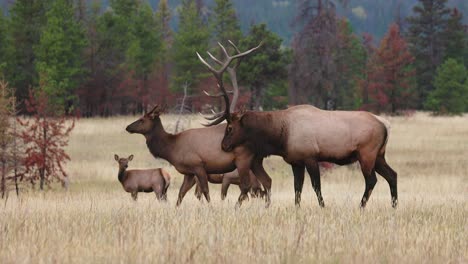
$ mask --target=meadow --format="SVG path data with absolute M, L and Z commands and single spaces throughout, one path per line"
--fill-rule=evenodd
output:
M 396 210 L 391 207 L 389 186 L 381 176 L 364 211 L 358 208 L 364 189 L 364 180 L 358 166 L 338 167 L 322 171 L 322 191 L 326 206 L 321 210 L 307 176 L 300 209 L 294 206 L 293 176 L 290 167 L 278 157 L 270 157 L 265 162 L 266 170 L 273 179 L 272 206 L 266 209 L 262 200 L 252 199 L 237 210 L 233 209 L 240 190 L 236 186 L 231 186 L 227 199 L 221 202 L 219 186 L 210 184 L 211 203 L 199 202 L 190 190 L 179 209 L 174 206 L 182 178 L 166 161 L 153 159 L 147 149 L 142 135 L 130 135 L 123 128 L 137 117 L 79 119 L 72 134 L 67 150 L 73 160 L 66 165 L 71 181 L 69 190 L 65 191 L 58 183 L 45 192 L 27 191 L 18 198 L 11 193 L 8 200 L 0 200 L 0 263 L 248 263 L 468 263 L 468 117 L 432 117 L 422 112 L 410 117 L 388 117 L 392 124 L 387 151 L 387 161 L 398 173 L 399 204 Z M 158 203 L 154 194 L 140 194 L 136 203 L 124 192 L 117 179 L 118 164 L 113 159 L 114 153 L 121 156 L 136 155 L 129 168 L 167 167 L 173 178 L 166 203 Z M 163 116 L 163 124 L 174 127 L 175 116 Z M 191 116 L 190 127 L 199 127 L 202 120 L 199 116 Z

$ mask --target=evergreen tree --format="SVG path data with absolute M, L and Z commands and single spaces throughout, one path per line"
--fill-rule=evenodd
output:
M 168 48 L 172 42 L 173 33 L 171 28 L 170 26 L 171 14 L 168 3 L 168 0 L 160 0 L 156 14 L 157 23 L 159 26 L 163 40 L 167 47 L 165 48 Z
M 354 109 L 358 107 L 359 103 L 359 92 L 358 80 L 362 79 L 364 72 L 367 57 L 366 56 L 366 51 L 361 42 L 358 36 L 354 34 L 353 29 L 349 21 L 345 19 L 340 19 L 337 24 L 337 48 L 334 56 L 338 74 L 336 84 L 337 95 L 335 108 L 340 109 Z
M 465 27 L 462 22 L 463 22 L 463 14 L 455 7 L 451 12 L 448 20 L 447 27 L 444 33 L 444 37 L 447 41 L 447 45 L 445 53 L 445 59 L 452 58 L 464 64 L 468 63 L 468 61 L 465 61 L 465 56 L 467 52 L 466 47 L 468 39 L 465 31 Z
M 282 39 L 277 35 L 267 29 L 266 24 L 259 24 L 251 27 L 248 36 L 241 41 L 240 46 L 240 50 L 248 50 L 258 45 L 263 41 L 263 46 L 253 53 L 244 58 L 239 68 L 240 78 L 240 84 L 248 87 L 251 92 L 251 97 L 250 108 L 257 110 L 261 109 L 266 101 L 268 109 L 277 106 L 283 106 L 287 103 L 286 99 L 287 93 L 287 69 L 290 59 L 290 52 L 281 48 Z
M 468 111 L 468 72 L 465 66 L 454 59 L 450 58 L 438 68 L 434 83 L 435 89 L 430 93 L 426 102 L 426 108 L 427 108 L 439 114 L 460 114 Z
M 213 33 L 213 38 L 215 43 L 219 42 L 227 45 L 229 39 L 230 40 L 235 43 L 239 43 L 239 41 L 242 35 L 237 17 L 235 8 L 234 8 L 231 0 L 215 0 L 215 6 L 213 10 L 213 17 L 211 21 L 211 29 Z
M 183 0 L 179 12 L 179 28 L 174 40 L 173 50 L 174 72 L 173 83 L 172 85 L 174 90 L 180 90 L 185 82 L 189 83 L 191 87 L 195 87 L 202 77 L 206 76 L 206 69 L 202 67 L 196 55 L 196 52 L 204 52 L 208 50 L 208 45 L 209 33 L 206 25 L 202 20 L 197 11 L 196 5 L 194 0 Z
M 10 50 L 9 51 L 10 46 L 9 39 L 8 24 L 8 20 L 4 16 L 3 11 L 0 7 L 0 79 L 4 77 L 8 62 L 9 58 Z
M 83 57 L 83 52 L 87 43 L 82 25 L 75 20 L 73 5 L 68 0 L 56 0 L 52 4 L 46 16 L 47 20 L 46 24 L 42 31 L 39 44 L 36 50 L 37 56 L 36 67 L 39 74 L 40 82 L 44 90 L 49 96 L 52 104 L 62 109 L 67 111 L 76 104 L 76 95 L 75 91 L 81 83 L 83 75 L 85 72 Z
M 45 16 L 47 5 L 49 1 L 39 0 L 15 0 L 10 12 L 11 16 L 10 32 L 12 37 L 12 43 L 13 47 L 11 65 L 15 65 L 7 75 L 11 86 L 16 88 L 16 96 L 19 102 L 23 102 L 28 96 L 29 88 L 37 85 L 38 81 L 38 75 L 35 67 L 36 61 L 36 54 L 33 48 L 39 44 L 41 29 L 46 20 Z
M 414 16 L 408 18 L 409 26 L 408 38 L 410 46 L 410 50 L 415 57 L 415 63 L 417 72 L 418 90 L 420 101 L 420 107 L 425 100 L 429 92 L 433 90 L 433 78 L 435 75 L 437 67 L 442 63 L 447 40 L 443 37 L 447 26 L 447 17 L 450 11 L 446 6 L 448 0 L 419 0 L 419 4 L 413 8 Z
M 141 82 L 138 93 L 138 111 L 145 110 L 146 112 L 149 102 L 148 78 L 155 68 L 157 59 L 160 59 L 161 50 L 162 46 L 161 33 L 158 28 L 151 6 L 148 4 L 143 4 L 138 8 L 135 20 L 135 23 L 132 27 L 132 40 L 127 51 L 127 62 L 128 66 L 133 72 L 134 78 Z

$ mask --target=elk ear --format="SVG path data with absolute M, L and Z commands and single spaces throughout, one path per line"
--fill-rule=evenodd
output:
M 132 161 L 134 156 L 133 154 L 129 156 L 128 159 L 130 161 Z
M 156 105 L 151 111 L 146 114 L 150 119 L 153 119 L 157 117 L 158 115 L 159 117 L 160 111 L 160 106 L 158 105 Z
M 242 120 L 246 111 L 245 109 L 241 109 L 241 110 L 237 112 L 232 114 L 231 117 L 232 115 L 232 121 L 240 121 L 240 122 L 242 126 Z
M 114 159 L 117 161 L 119 161 L 119 156 L 116 154 L 114 154 Z

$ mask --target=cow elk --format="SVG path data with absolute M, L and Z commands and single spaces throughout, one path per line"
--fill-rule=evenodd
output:
M 167 190 L 170 185 L 170 176 L 168 172 L 161 168 L 156 169 L 138 170 L 127 170 L 129 162 L 133 160 L 133 155 L 131 155 L 127 158 L 121 158 L 120 159 L 118 155 L 114 155 L 115 160 L 118 162 L 119 166 L 118 179 L 126 192 L 131 193 L 132 198 L 136 201 L 139 192 L 154 192 L 158 200 L 167 201 Z
M 167 133 L 163 127 L 160 116 L 164 111 L 158 104 L 149 113 L 127 126 L 126 130 L 130 133 L 136 133 L 141 134 L 145 137 L 147 146 L 154 157 L 163 158 L 173 165 L 178 172 L 184 175 L 184 180 L 180 189 L 177 205 L 181 203 L 186 193 L 195 183 L 195 175 L 199 181 L 201 190 L 208 202 L 210 201 L 207 174 L 217 174 L 230 172 L 237 168 L 241 177 L 245 178 L 243 189 L 250 189 L 249 174 L 250 168 L 262 184 L 269 195 L 271 186 L 271 179 L 265 171 L 262 164 L 262 160 L 255 157 L 249 149 L 242 146 L 233 148 L 232 151 L 226 152 L 221 149 L 221 142 L 223 138 L 226 125 L 221 123 L 225 119 L 225 114 L 217 114 L 211 118 L 210 126 L 205 128 L 190 129 L 177 134 Z M 232 61 L 248 55 L 260 47 L 256 47 L 242 53 L 236 48 L 237 54 L 232 56 L 227 53 L 225 48 L 220 44 L 226 59 L 224 63 L 210 55 L 217 63 L 222 65 L 219 71 L 209 67 L 217 80 L 219 88 L 225 91 L 222 76 L 225 70 L 235 73 L 239 60 L 233 69 L 229 67 Z M 227 92 L 214 97 L 224 97 L 226 102 L 226 111 L 229 112 L 229 100 Z M 265 203 L 270 203 L 268 194 Z

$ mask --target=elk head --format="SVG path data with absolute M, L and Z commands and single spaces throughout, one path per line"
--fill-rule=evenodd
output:
M 155 119 L 158 119 L 161 113 L 164 111 L 163 108 L 158 105 L 156 105 L 152 110 L 144 115 L 139 119 L 132 123 L 126 127 L 126 131 L 130 133 L 146 134 L 150 132 L 153 128 L 154 127 Z
M 231 151 L 237 146 L 245 142 L 246 138 L 246 131 L 244 128 L 244 112 L 240 112 L 231 114 L 231 119 L 226 128 L 224 137 L 222 141 L 222 149 L 227 152 Z
M 114 159 L 118 162 L 119 166 L 119 170 L 126 170 L 128 167 L 128 162 L 132 160 L 134 156 L 132 155 L 131 155 L 127 158 L 119 158 L 119 157 L 116 153 L 114 156 Z
M 237 83 L 236 73 L 236 69 L 239 65 L 242 57 L 244 57 L 248 55 L 262 46 L 262 42 L 258 46 L 244 52 L 241 52 L 235 44 L 229 40 L 229 44 L 236 50 L 237 54 L 232 56 L 228 54 L 227 50 L 222 44 L 218 42 L 218 44 L 223 52 L 226 59 L 223 63 L 209 52 L 206 52 L 214 62 L 221 66 L 218 70 L 215 69 L 203 59 L 197 51 L 197 55 L 200 60 L 213 74 L 217 81 L 217 85 L 222 92 L 216 95 L 212 95 L 204 91 L 207 96 L 214 97 L 223 97 L 225 104 L 225 108 L 224 112 L 216 113 L 210 117 L 204 117 L 213 122 L 203 125 L 207 126 L 211 126 L 216 125 L 220 123 L 225 119 L 229 124 L 231 121 L 231 113 L 235 110 L 235 106 L 237 101 L 239 91 Z M 233 86 L 233 99 L 231 104 L 229 101 L 228 91 L 225 89 L 223 81 L 223 73 L 227 70 L 230 76 Z M 232 67 L 228 67 L 234 59 L 238 59 L 236 64 Z

